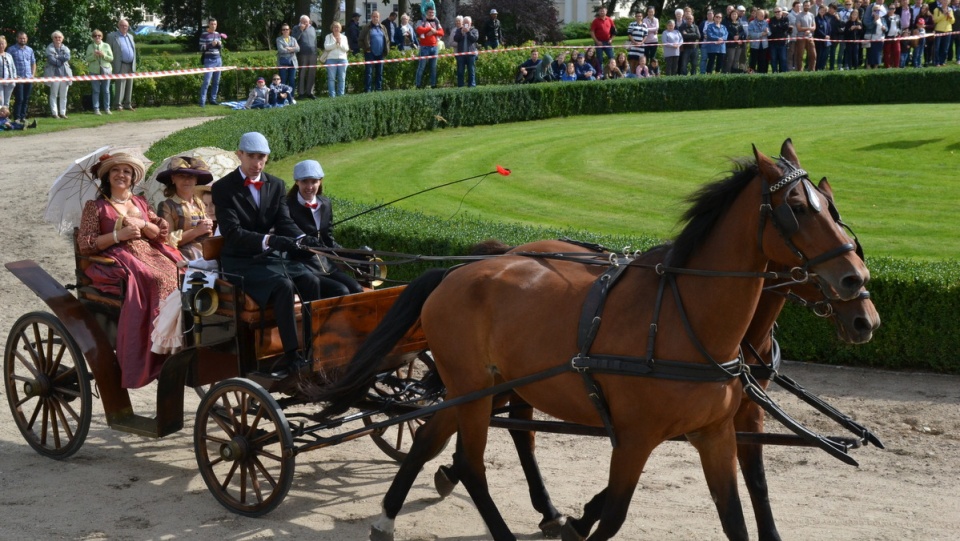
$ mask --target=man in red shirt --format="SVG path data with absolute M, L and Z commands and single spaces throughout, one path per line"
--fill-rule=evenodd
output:
M 603 54 L 606 53 L 609 60 L 614 58 L 613 52 L 613 48 L 611 44 L 612 38 L 616 34 L 614 21 L 607 16 L 607 11 L 605 7 L 599 7 L 596 17 L 592 23 L 590 28 L 592 37 L 595 43 L 597 55 L 602 65 L 604 65 Z
M 423 58 L 419 61 L 415 79 L 415 84 L 417 88 L 421 88 L 421 81 L 425 69 L 429 64 L 430 72 L 430 84 L 432 88 L 436 88 L 437 84 L 437 68 L 438 40 L 444 36 L 444 31 L 439 22 L 435 16 L 435 10 L 432 8 L 427 8 L 425 18 L 418 23 L 415 29 L 415 32 L 419 40 L 420 47 L 419 52 L 419 57 L 434 57 L 432 58 Z

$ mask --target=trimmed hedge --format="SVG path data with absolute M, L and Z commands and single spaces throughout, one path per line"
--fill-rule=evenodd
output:
M 942 69 L 747 76 L 737 75 L 562 84 L 547 84 L 377 93 L 311 102 L 294 107 L 238 114 L 175 133 L 154 145 L 146 154 L 156 161 L 188 148 L 205 145 L 234 148 L 242 132 L 259 130 L 270 140 L 273 158 L 278 159 L 319 146 L 439 128 L 534 120 L 571 115 L 757 107 L 818 105 L 827 94 L 832 104 L 862 104 L 869 95 L 871 103 L 902 103 L 916 101 L 916 88 L 924 88 L 925 101 L 946 102 L 957 99 L 951 91 L 960 81 L 960 70 Z M 795 306 L 788 306 L 781 317 L 780 341 L 787 358 L 876 367 L 960 373 L 960 356 L 956 351 L 960 333 L 952 318 L 960 311 L 960 262 L 931 263 L 869 257 L 872 279 L 869 290 L 884 322 L 869 345 L 851 346 L 838 341 L 828 323 Z M 648 248 L 659 240 L 646 236 L 631 238 L 494 223 L 472 218 L 459 218 L 452 221 L 386 208 L 338 227 L 337 236 L 347 246 L 369 245 L 381 250 L 425 254 L 463 254 L 471 244 L 492 237 L 513 244 L 565 235 L 614 247 Z M 337 215 L 347 217 L 367 207 L 359 203 L 337 200 Z M 390 269 L 390 278 L 410 279 L 426 266 Z

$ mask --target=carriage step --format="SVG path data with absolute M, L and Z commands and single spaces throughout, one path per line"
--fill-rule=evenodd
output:
M 286 372 L 262 372 L 259 371 L 246 374 L 245 377 L 255 382 L 261 386 L 269 393 L 279 393 L 292 394 L 296 393 L 299 385 L 300 379 L 297 374 L 289 374 Z
M 130 414 L 117 417 L 109 420 L 109 424 L 112 429 L 141 436 L 156 438 L 160 437 L 158 429 L 158 424 L 156 419 L 130 413 Z

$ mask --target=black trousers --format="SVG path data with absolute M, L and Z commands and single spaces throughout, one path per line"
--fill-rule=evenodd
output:
M 320 299 L 322 290 L 320 279 L 312 270 L 301 262 L 286 260 L 270 256 L 260 257 L 238 257 L 222 256 L 221 261 L 228 280 L 237 285 L 242 285 L 245 294 L 249 296 L 261 307 L 272 307 L 285 354 L 299 350 L 294 298 L 295 293 L 304 302 Z

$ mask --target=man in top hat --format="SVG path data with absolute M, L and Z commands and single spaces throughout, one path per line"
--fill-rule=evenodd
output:
M 230 281 L 243 287 L 244 292 L 262 307 L 272 306 L 284 352 L 276 367 L 281 372 L 293 373 L 309 369 L 311 363 L 300 356 L 293 296 L 298 293 L 303 303 L 321 298 L 321 288 L 317 276 L 300 262 L 278 257 L 274 252 L 299 252 L 298 239 L 304 246 L 319 247 L 321 243 L 314 237 L 305 236 L 290 217 L 285 199 L 285 182 L 262 171 L 271 152 L 266 138 L 258 132 L 248 132 L 241 137 L 237 153 L 241 163 L 239 168 L 225 176 L 213 185 L 212 192 L 218 225 L 225 242 L 220 255 L 223 269 Z

